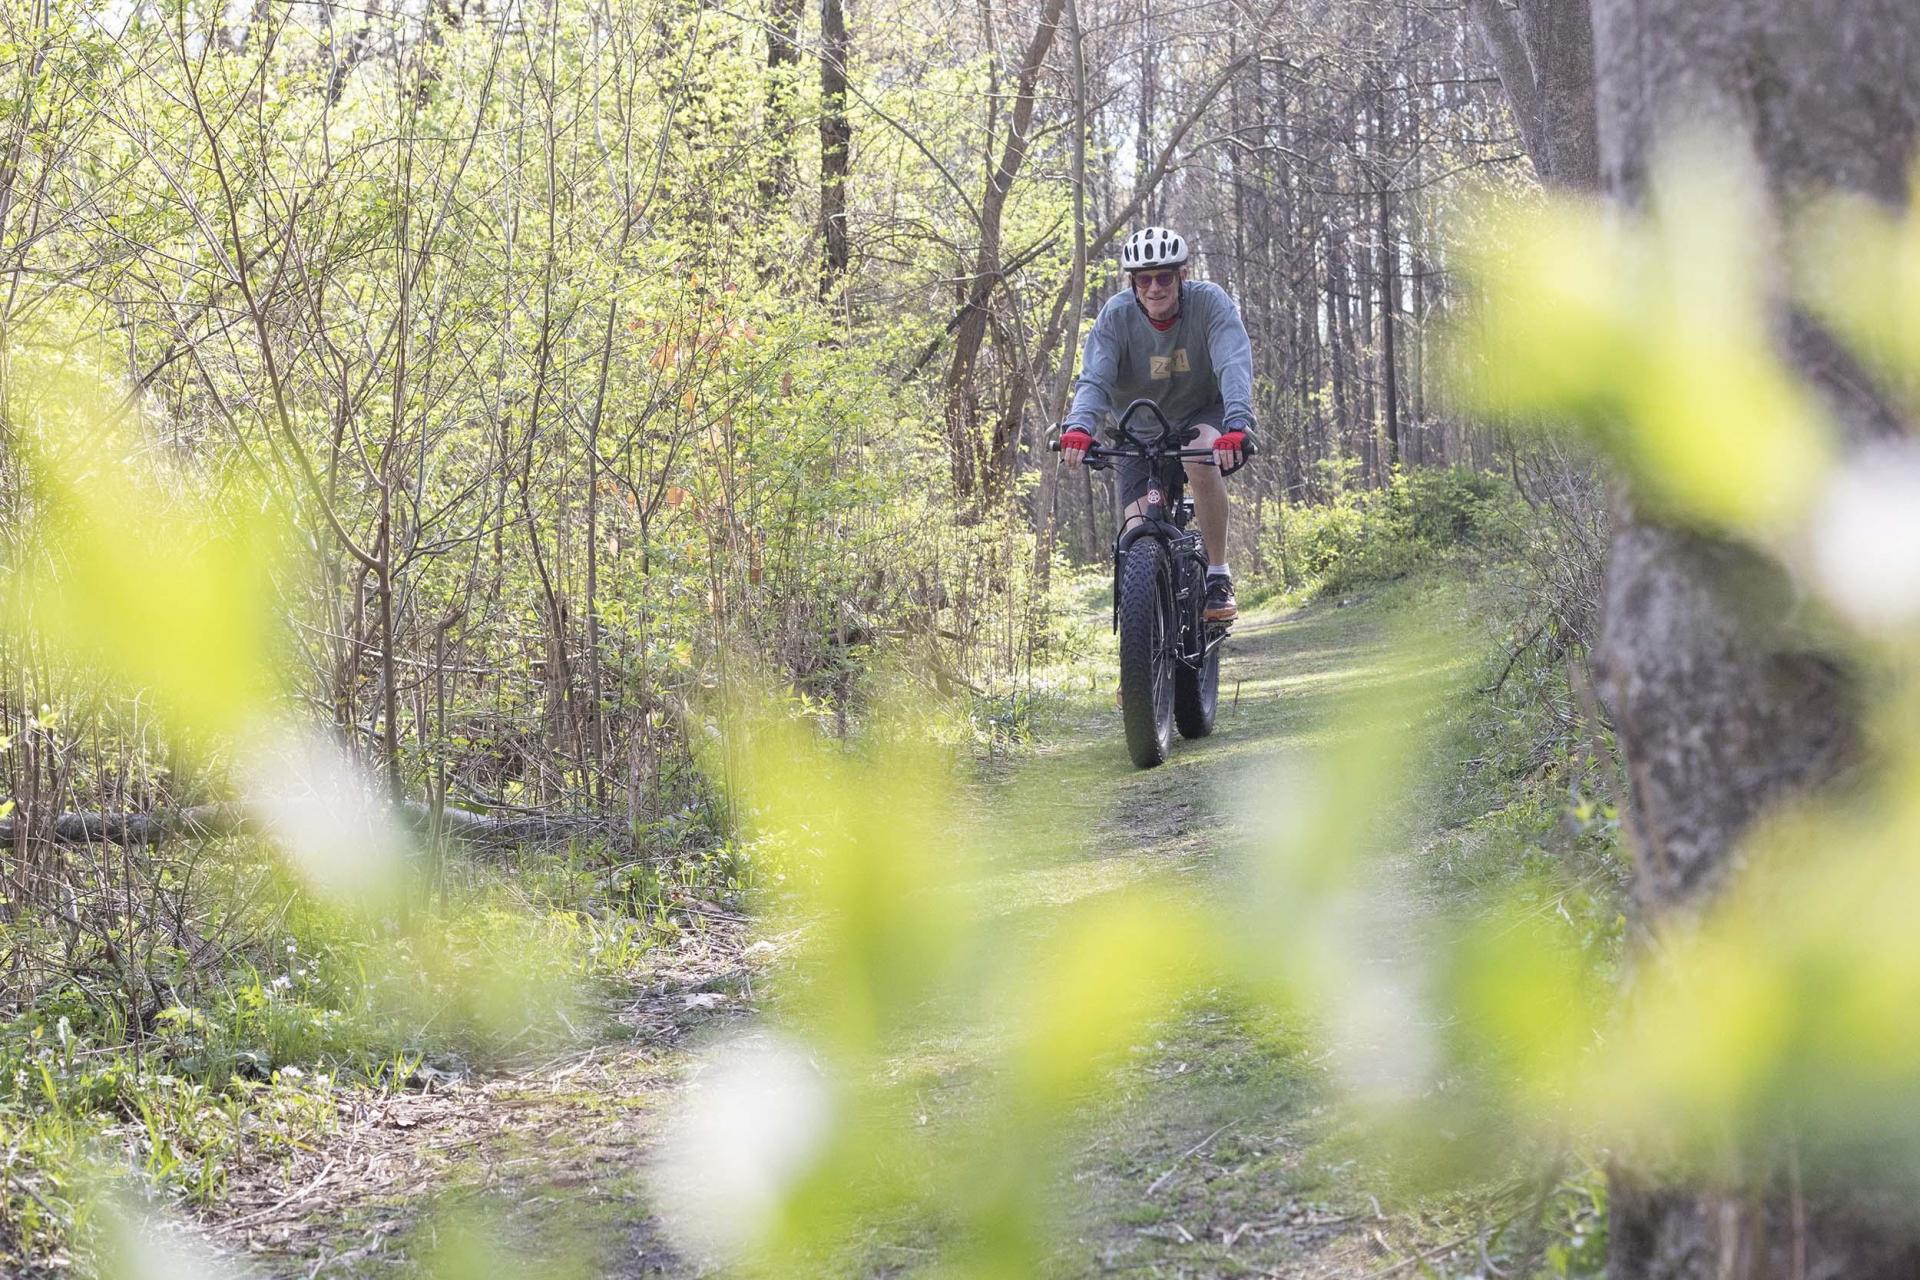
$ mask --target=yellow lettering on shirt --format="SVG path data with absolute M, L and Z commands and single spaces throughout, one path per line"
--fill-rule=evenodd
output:
M 1177 373 L 1187 373 L 1192 371 L 1186 349 L 1182 348 L 1174 351 L 1172 357 L 1172 363 L 1173 371 Z
M 1173 359 L 1166 356 L 1150 356 L 1150 376 L 1152 380 L 1162 380 L 1171 378 L 1173 368 Z

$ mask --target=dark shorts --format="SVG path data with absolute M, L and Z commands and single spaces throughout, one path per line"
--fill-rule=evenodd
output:
M 1157 480 L 1164 496 L 1180 489 L 1184 482 L 1184 467 L 1177 461 L 1168 460 L 1159 464 L 1157 476 L 1146 460 L 1135 458 L 1115 459 L 1116 489 L 1119 505 L 1123 509 L 1145 496 L 1153 481 Z M 1224 403 L 1216 401 L 1174 423 L 1183 438 L 1201 424 L 1223 430 Z

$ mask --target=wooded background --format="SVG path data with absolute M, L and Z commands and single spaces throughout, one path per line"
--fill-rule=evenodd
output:
M 22 431 L 91 387 L 106 449 L 93 466 L 140 469 L 210 508 L 244 511 L 271 493 L 295 516 L 278 588 L 290 673 L 285 692 L 426 812 L 607 822 L 637 846 L 673 840 L 706 812 L 693 760 L 710 691 L 749 671 L 773 671 L 801 710 L 843 727 L 861 677 L 884 654 L 911 680 L 992 700 L 1062 655 L 1060 569 L 1102 559 L 1109 498 L 1086 472 L 1063 480 L 1043 445 L 1066 396 L 1084 321 L 1118 283 L 1112 251 L 1133 226 L 1168 222 L 1197 244 L 1196 270 L 1237 296 L 1253 338 L 1264 453 L 1238 486 L 1235 560 L 1249 582 L 1270 573 L 1287 510 L 1393 482 L 1395 469 L 1456 462 L 1538 480 L 1539 458 L 1445 408 L 1435 330 L 1464 302 L 1450 237 L 1474 231 L 1470 189 L 1543 185 L 1644 209 L 1662 145 L 1678 124 L 1713 125 L 1773 197 L 1834 189 L 1900 210 L 1920 129 L 1920 12 L 1907 1 L 1467 0 L 1463 8 L 1326 0 L 1226 3 L 765 4 L 436 0 L 208 5 L 0 0 L 0 531 L 12 575 L 61 571 L 31 531 L 38 507 Z M 1587 557 L 1559 579 L 1573 603 L 1552 605 L 1574 649 L 1597 639 L 1594 699 L 1625 765 L 1638 925 L 1651 934 L 1711 902 L 1741 868 L 1743 842 L 1783 805 L 1858 778 L 1873 758 L 1859 653 L 1805 618 L 1790 568 L 1754 533 L 1664 509 L 1629 486 L 1573 520 L 1588 551 L 1612 538 L 1606 596 Z M 151 710 L 24 626 L 0 650 L 0 763 L 8 796 L 5 910 L 77 922 L 83 899 L 165 900 L 165 875 L 68 851 L 59 815 L 168 812 L 218 795 L 223 766 L 156 727 Z M 1616 1275 L 1911 1275 L 1920 1250 L 1910 1224 L 1844 1178 L 1808 1203 L 1791 1160 L 1714 1190 L 1627 1159 L 1613 1174 Z M 1911 418 L 1800 302 L 1759 290 L 1770 338 L 1835 421 L 1840 452 L 1908 438 Z M 1579 463 L 1549 464 L 1542 502 L 1582 492 Z M 18 1001 L 34 992 L 27 949 L 8 955 Z
M 1196 270 L 1237 295 L 1254 341 L 1265 456 L 1237 487 L 1243 571 L 1259 572 L 1276 507 L 1380 483 L 1396 461 L 1493 463 L 1496 437 L 1440 409 L 1432 336 L 1453 295 L 1438 217 L 1466 175 L 1520 182 L 1519 142 L 1465 14 L 1406 5 L 912 4 L 848 11 L 841 0 L 735 8 L 683 3 L 68 5 L 22 0 L 3 8 L 10 60 L 0 183 L 0 397 L 26 415 L 48 368 L 90 370 L 152 434 L 157 463 L 217 495 L 237 476 L 293 504 L 312 571 L 285 582 L 296 697 L 334 725 L 406 797 L 491 811 L 619 815 L 635 829 L 686 804 L 694 695 L 734 671 L 767 665 L 828 707 L 842 703 L 859 656 L 889 647 L 942 689 L 1009 687 L 1046 643 L 1050 565 L 1101 560 L 1110 528 L 1105 478 L 1058 484 L 1044 438 L 1065 396 L 1085 320 L 1117 286 L 1116 244 L 1138 224 L 1172 223 L 1197 244 Z M 16 650 L 0 659 L 16 859 L 65 811 L 154 811 L 201 800 L 203 773 L 170 770 L 134 705 L 81 721 L 54 712 L 103 695 L 51 654 Z M 0 457 L 0 499 L 15 564 L 31 502 L 11 457 Z

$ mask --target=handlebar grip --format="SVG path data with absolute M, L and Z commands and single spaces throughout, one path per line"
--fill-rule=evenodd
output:
M 1056 435 L 1049 443 L 1049 449 L 1053 452 L 1059 452 L 1061 447 L 1059 439 Z
M 1221 474 L 1223 478 L 1243 469 L 1259 451 L 1258 445 L 1249 431 L 1244 437 L 1241 448 L 1241 461 L 1232 467 L 1222 469 Z

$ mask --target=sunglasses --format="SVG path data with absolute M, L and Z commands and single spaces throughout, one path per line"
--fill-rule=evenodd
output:
M 1180 272 L 1176 269 L 1155 271 L 1136 271 L 1131 275 L 1135 285 L 1150 288 L 1174 284 L 1178 280 Z

